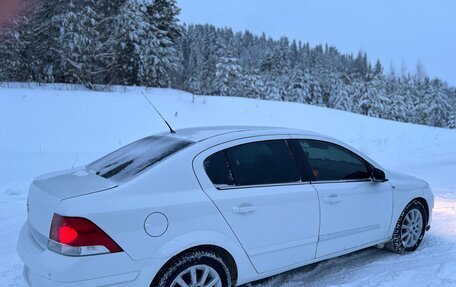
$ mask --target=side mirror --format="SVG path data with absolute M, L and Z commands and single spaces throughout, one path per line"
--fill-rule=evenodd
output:
M 374 182 L 384 182 L 389 180 L 386 178 L 385 172 L 377 168 L 373 168 L 371 177 Z

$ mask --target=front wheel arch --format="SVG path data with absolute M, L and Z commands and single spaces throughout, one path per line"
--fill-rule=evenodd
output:
M 428 217 L 427 202 L 423 203 L 423 199 L 416 198 L 411 201 L 405 206 L 396 222 L 394 230 L 392 235 L 390 241 L 386 243 L 385 247 L 391 251 L 401 254 L 404 254 L 415 251 L 420 245 L 425 233 L 426 227 L 428 223 Z M 419 237 L 414 245 L 415 246 L 405 246 L 403 243 L 403 239 L 401 238 L 403 230 L 404 219 L 408 213 L 414 209 L 419 211 L 423 217 L 423 224 L 421 232 Z
M 416 201 L 420 202 L 424 207 L 425 211 L 426 215 L 425 213 L 426 218 L 425 223 L 426 226 L 425 227 L 429 224 L 429 219 L 430 213 L 429 206 L 427 202 L 424 198 L 420 197 L 417 197 L 408 203 L 407 205 L 409 205 L 411 202 Z

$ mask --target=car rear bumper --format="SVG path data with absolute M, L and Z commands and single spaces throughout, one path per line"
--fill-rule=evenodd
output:
M 70 287 L 83 286 L 87 287 L 98 286 L 123 286 L 127 287 L 138 286 L 147 286 L 145 285 L 139 285 L 138 281 L 136 280 L 138 273 L 134 273 L 115 275 L 99 278 L 85 280 L 72 282 L 61 282 L 50 279 L 35 273 L 32 273 L 29 268 L 25 264 L 23 271 L 23 275 L 25 280 L 29 286 L 36 287 L 34 286 L 43 287 Z
M 21 229 L 17 246 L 17 251 L 21 259 L 24 263 L 24 277 L 28 284 L 34 287 L 47 286 L 45 287 L 64 286 L 70 287 L 75 286 L 93 287 L 91 286 L 149 286 L 151 279 L 151 273 L 145 272 L 151 268 L 145 268 L 146 260 L 134 261 L 124 252 L 109 254 L 79 257 L 73 257 L 61 255 L 47 249 L 43 249 L 35 240 L 31 235 L 27 222 Z

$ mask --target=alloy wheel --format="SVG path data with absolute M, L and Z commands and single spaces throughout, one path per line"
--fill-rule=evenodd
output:
M 417 209 L 411 209 L 404 218 L 403 223 L 401 229 L 401 239 L 404 247 L 408 248 L 414 246 L 418 241 L 422 233 L 423 227 L 423 218 L 421 212 Z
M 222 281 L 219 275 L 216 270 L 211 267 L 207 265 L 195 265 L 189 267 L 181 272 L 173 281 L 171 284 L 171 287 L 222 287 Z

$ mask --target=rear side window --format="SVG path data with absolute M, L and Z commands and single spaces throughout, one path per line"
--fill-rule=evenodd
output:
M 224 151 L 220 151 L 208 157 L 204 162 L 204 167 L 206 172 L 213 184 L 217 186 L 230 185 L 234 185 L 234 179 L 233 174 L 231 168 Z
M 370 176 L 366 162 L 361 158 L 352 152 L 344 148 L 334 144 L 322 141 L 312 140 L 299 140 L 300 145 L 309 164 L 315 181 L 351 180 L 358 179 L 368 179 Z
M 193 142 L 180 139 L 175 137 L 167 136 L 150 136 L 132 143 L 113 152 L 88 165 L 87 168 L 92 171 L 94 171 L 97 175 L 117 181 L 126 181 L 143 172 L 156 163 L 184 148 L 192 144 Z
M 237 184 L 241 186 L 284 183 L 297 182 L 300 178 L 294 159 L 285 140 L 272 140 L 268 141 L 262 141 L 245 144 L 226 149 L 226 153 L 232 166 L 234 174 Z

